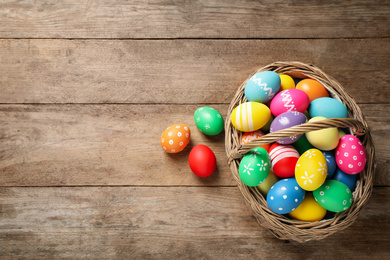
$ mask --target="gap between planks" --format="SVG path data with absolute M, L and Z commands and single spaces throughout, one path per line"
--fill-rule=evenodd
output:
M 112 38 L 58 38 L 54 37 L 50 38 L 38 37 L 27 37 L 13 38 L 1 37 L 0 40 L 70 40 L 81 41 L 85 40 L 86 41 L 90 40 L 97 41 L 167 41 L 165 40 L 176 41 L 186 40 L 205 41 L 209 40 L 212 41 L 230 41 L 228 40 L 237 41 L 241 41 L 260 40 L 264 41 L 271 40 L 358 40 L 373 39 L 371 40 L 379 39 L 377 40 L 384 39 L 390 39 L 387 35 L 382 37 L 326 37 L 322 38 L 316 37 L 306 37 L 298 38 L 300 37 L 280 38 L 276 38 L 278 37 L 272 38 L 205 38 L 203 37 L 197 38 L 186 37 L 170 38 Z

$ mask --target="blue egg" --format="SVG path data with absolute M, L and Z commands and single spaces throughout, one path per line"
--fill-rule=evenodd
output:
M 334 153 L 333 151 L 322 151 L 323 154 L 325 158 L 326 159 L 328 172 L 327 173 L 327 179 L 328 179 L 332 178 L 336 170 L 337 166 Z
M 336 99 L 335 99 L 328 97 L 323 97 L 313 100 L 310 104 L 308 111 L 309 113 L 311 118 L 315 117 L 320 116 L 327 118 L 348 118 L 348 112 L 346 106 L 342 103 Z
M 280 77 L 276 72 L 270 71 L 262 71 L 252 76 L 248 81 L 245 86 L 244 93 L 248 101 L 250 101 L 266 103 L 272 99 L 276 94 L 279 91 L 281 82 Z
M 333 179 L 341 182 L 348 186 L 348 188 L 353 192 L 356 187 L 356 183 L 358 178 L 358 174 L 348 174 L 337 168 L 337 169 L 334 175 Z
M 300 205 L 303 200 L 305 196 L 305 191 L 301 188 L 299 186 L 295 178 L 287 178 L 281 180 L 274 184 L 268 192 L 267 197 L 267 203 L 270 209 L 274 212 L 280 214 L 285 214 L 289 213 L 294 210 Z

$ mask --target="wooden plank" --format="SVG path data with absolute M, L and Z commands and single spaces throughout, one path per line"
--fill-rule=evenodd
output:
M 184 1 L 165 0 L 141 1 L 78 1 L 74 0 L 55 2 L 46 0 L 37 2 L 30 0 L 21 3 L 8 0 L 1 3 L 0 38 L 7 38 L 299 38 L 390 37 L 390 6 L 388 1 L 370 1 L 364 0 L 341 2 L 306 1 L 298 3 L 292 0 L 280 1 L 211 1 L 203 0 L 189 3 Z
M 205 259 L 248 258 L 261 258 L 300 259 L 304 256 L 309 258 L 350 259 L 365 259 L 370 258 L 385 259 L 389 254 L 388 245 L 390 241 L 388 220 L 390 197 L 390 187 L 374 189 L 373 195 L 361 212 L 358 219 L 352 226 L 321 241 L 310 241 L 304 244 L 294 242 L 286 243 L 277 239 L 267 230 L 259 226 L 237 188 L 197 187 L 59 187 L 36 188 L 0 188 L 0 257 L 47 258 L 109 258 L 156 259 L 199 258 Z
M 233 186 L 235 182 L 227 165 L 224 144 L 224 133 L 214 137 L 208 137 L 200 133 L 194 124 L 193 113 L 200 105 L 0 105 L 0 186 L 9 186 L 123 185 L 143 185 L 226 186 Z M 378 167 L 375 185 L 390 185 L 389 157 L 390 153 L 390 123 L 387 114 L 390 109 L 390 104 L 366 104 L 361 106 L 371 128 L 376 148 Z M 190 171 L 187 160 L 191 147 L 199 144 L 206 144 L 216 153 L 218 167 L 215 173 L 206 179 L 199 178 Z M 185 123 L 191 128 L 191 142 L 185 150 L 178 154 L 167 154 L 161 149 L 159 139 L 166 127 L 176 123 Z M 213 105 L 225 118 L 228 105 Z
M 359 103 L 387 103 L 390 96 L 390 80 L 388 76 L 390 72 L 390 38 L 384 39 L 359 39 L 355 40 L 335 39 L 313 40 L 199 40 L 108 41 L 104 40 L 0 40 L 0 103 L 183 103 L 230 103 L 239 85 L 256 69 L 276 61 L 299 61 L 316 65 L 338 80 Z

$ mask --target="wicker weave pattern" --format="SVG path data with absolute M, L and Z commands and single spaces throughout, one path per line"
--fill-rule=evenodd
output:
M 373 186 L 375 151 L 368 125 L 360 109 L 354 100 L 343 88 L 337 81 L 328 76 L 317 67 L 297 62 L 275 62 L 257 70 L 244 81 L 239 88 L 229 107 L 225 123 L 225 147 L 228 158 L 228 163 L 234 177 L 242 194 L 251 207 L 259 223 L 264 227 L 269 229 L 276 237 L 286 240 L 294 240 L 300 242 L 305 242 L 311 240 L 320 240 L 330 235 L 351 225 L 356 219 L 360 211 L 369 198 L 371 194 Z M 291 219 L 273 212 L 268 208 L 265 198 L 254 188 L 244 185 L 239 178 L 238 169 L 241 158 L 250 150 L 258 146 L 291 136 L 330 127 L 349 127 L 352 133 L 360 138 L 366 150 L 367 156 L 367 163 L 365 169 L 361 173 L 355 190 L 353 194 L 354 202 L 348 210 L 336 214 L 334 218 L 312 223 L 299 221 Z M 254 74 L 267 70 L 274 71 L 280 74 L 287 74 L 293 76 L 303 76 L 315 79 L 321 82 L 327 89 L 330 93 L 332 97 L 337 99 L 346 105 L 350 118 L 344 119 L 328 119 L 318 122 L 312 122 L 268 134 L 250 142 L 244 145 L 240 144 L 241 137 L 242 133 L 234 128 L 231 123 L 230 116 L 234 108 L 240 104 L 247 101 L 244 95 L 244 88 L 247 82 Z

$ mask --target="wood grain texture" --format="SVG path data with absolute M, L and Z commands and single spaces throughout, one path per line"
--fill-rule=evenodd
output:
M 375 188 L 371 198 L 363 209 L 358 219 L 352 226 L 321 241 L 310 241 L 304 244 L 294 242 L 286 243 L 273 237 L 269 231 L 259 226 L 237 188 L 197 187 L 59 187 L 36 188 L 0 188 L 0 257 L 47 258 L 95 258 L 167 259 L 178 258 L 207 259 L 256 259 L 263 258 L 292 259 L 313 258 L 328 259 L 386 259 L 389 255 L 388 242 L 390 238 L 390 226 L 388 221 L 390 197 L 390 188 Z
M 200 105 L 0 105 L 0 186 L 35 186 L 136 185 L 231 186 L 236 184 L 227 165 L 223 134 L 213 137 L 201 134 L 194 124 L 193 113 Z M 361 108 L 372 130 L 377 156 L 377 173 L 375 177 L 375 185 L 390 185 L 390 149 L 390 120 L 387 114 L 390 109 L 390 105 L 362 104 Z M 199 144 L 206 144 L 216 153 L 218 167 L 213 175 L 205 179 L 199 178 L 190 171 L 187 160 L 191 147 Z M 185 150 L 178 154 L 168 154 L 162 150 L 159 141 L 162 132 L 169 126 L 176 123 L 185 123 L 191 128 L 191 142 Z M 212 106 L 226 116 L 228 104 Z
M 278 1 L 222 1 L 209 1 L 205 0 L 195 1 L 154 0 L 150 1 L 80 1 L 76 0 L 60 1 L 47 0 L 43 1 L 30 1 L 17 2 L 6 0 L 0 4 L 0 38 L 7 38 L 303 38 L 390 37 L 390 5 L 388 1 L 369 1 L 365 0 L 351 1 L 307 1 L 297 2 L 292 0 Z
M 338 80 L 359 103 L 389 103 L 390 93 L 390 66 L 390 38 L 385 39 L 366 39 L 346 40 L 342 39 L 300 40 L 147 40 L 140 41 L 74 40 L 0 40 L 0 103 L 180 103 L 184 104 L 213 103 L 229 103 L 241 83 L 256 69 L 276 61 L 299 61 L 313 64 L 321 68 L 324 72 Z

